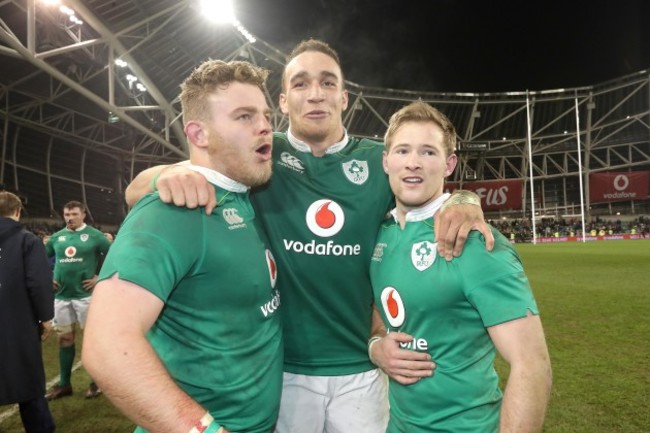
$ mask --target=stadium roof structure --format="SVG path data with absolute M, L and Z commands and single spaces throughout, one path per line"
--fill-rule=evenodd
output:
M 0 109 L 2 148 L 0 182 L 8 189 L 18 191 L 26 202 L 28 216 L 55 216 L 66 200 L 83 199 L 95 221 L 118 223 L 126 213 L 122 192 L 128 182 L 141 170 L 155 164 L 174 162 L 188 157 L 178 100 L 179 84 L 198 64 L 209 58 L 249 61 L 272 71 L 268 85 L 268 98 L 273 110 L 273 128 L 284 131 L 289 123 L 279 110 L 280 77 L 286 54 L 257 38 L 240 25 L 217 25 L 203 18 L 197 0 L 65 0 L 66 8 L 46 6 L 42 0 L 0 0 Z M 642 71 L 612 81 L 580 88 L 502 93 L 437 93 L 367 87 L 360 83 L 346 82 L 351 101 L 343 119 L 351 135 L 382 139 L 390 114 L 418 97 L 438 107 L 449 116 L 458 129 L 460 163 L 453 180 L 529 178 L 528 140 L 530 136 L 534 178 L 548 182 L 549 190 L 555 190 L 556 206 L 572 200 L 578 173 L 577 138 L 582 146 L 582 163 L 585 171 L 650 169 L 650 72 Z

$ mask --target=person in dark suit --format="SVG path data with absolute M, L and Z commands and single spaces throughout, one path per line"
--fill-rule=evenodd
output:
M 26 433 L 50 433 L 55 431 L 55 424 L 45 397 L 45 376 L 42 358 L 41 339 L 45 339 L 51 331 L 54 308 L 52 274 L 42 241 L 38 237 L 24 229 L 19 222 L 22 204 L 17 195 L 1 190 L 0 195 L 0 354 L 0 405 L 18 403 L 21 417 Z

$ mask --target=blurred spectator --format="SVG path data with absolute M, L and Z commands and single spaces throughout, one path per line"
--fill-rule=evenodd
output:
M 42 358 L 41 339 L 45 339 L 52 330 L 53 307 L 52 272 L 48 265 L 44 245 L 38 237 L 24 229 L 19 222 L 21 211 L 21 201 L 17 196 L 9 192 L 0 192 L 0 354 L 0 405 L 18 403 L 23 425 L 27 433 L 50 433 L 55 431 L 55 425 L 45 397 L 45 376 Z

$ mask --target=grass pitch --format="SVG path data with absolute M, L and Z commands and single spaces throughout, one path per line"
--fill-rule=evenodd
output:
M 553 391 L 544 429 L 546 433 L 650 433 L 650 284 L 650 240 L 602 241 L 584 243 L 520 244 L 516 246 L 521 256 L 539 305 L 550 351 L 554 377 Z M 105 433 L 133 432 L 134 426 L 115 409 L 104 396 L 89 401 L 83 398 L 89 379 L 83 368 L 73 372 L 74 396 L 50 403 L 57 425 L 57 431 L 63 433 L 95 431 Z M 47 378 L 58 375 L 58 358 L 55 338 L 51 338 L 44 347 Z M 0 433 L 18 433 L 23 431 L 17 412 L 0 423 Z M 507 376 L 507 365 L 498 360 L 497 365 L 504 383 Z M 0 417 L 10 406 L 0 407 Z

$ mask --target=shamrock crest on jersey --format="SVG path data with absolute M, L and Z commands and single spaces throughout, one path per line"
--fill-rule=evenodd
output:
M 348 180 L 354 184 L 361 185 L 367 181 L 369 174 L 369 169 L 367 161 L 352 160 L 347 162 L 342 163 L 343 172 Z
M 413 244 L 411 252 L 411 259 L 414 266 L 418 271 L 423 271 L 427 269 L 434 263 L 436 256 L 436 244 L 428 241 L 416 242 L 418 243 Z

